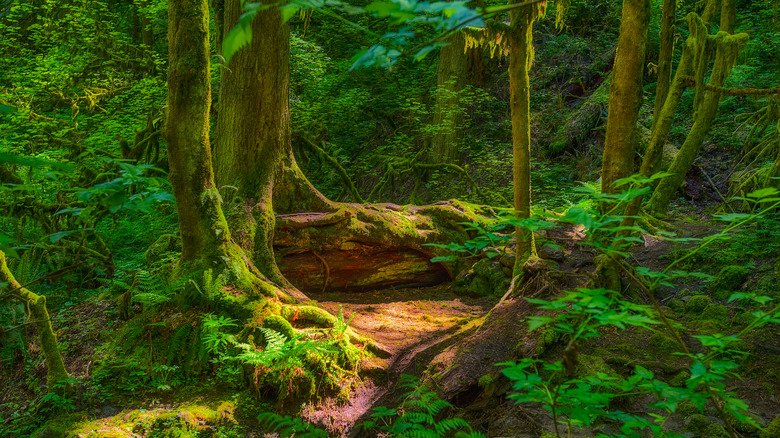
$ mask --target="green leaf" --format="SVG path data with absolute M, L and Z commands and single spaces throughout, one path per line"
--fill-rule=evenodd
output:
M 251 42 L 253 37 L 251 26 L 251 22 L 257 14 L 257 11 L 252 11 L 242 14 L 237 25 L 223 38 L 223 55 L 225 58 L 225 63 L 228 64 L 231 58 L 243 47 Z
M 754 198 L 764 198 L 776 195 L 780 193 L 777 188 L 771 187 L 760 189 L 747 194 L 747 197 Z

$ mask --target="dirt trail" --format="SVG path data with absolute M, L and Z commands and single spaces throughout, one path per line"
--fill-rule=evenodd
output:
M 303 415 L 307 420 L 327 428 L 332 435 L 359 437 L 362 431 L 353 427 L 370 412 L 372 407 L 392 402 L 395 395 L 398 379 L 401 374 L 420 374 L 432 357 L 475 327 L 475 322 L 487 314 L 495 301 L 485 299 L 471 299 L 454 294 L 450 284 L 426 288 L 410 289 L 386 289 L 360 293 L 329 293 L 319 296 L 312 294 L 311 299 L 320 300 L 317 305 L 336 315 L 341 308 L 346 320 L 352 317 L 350 325 L 356 332 L 371 338 L 383 346 L 388 353 L 387 357 L 366 359 L 362 365 L 363 369 L 371 378 L 353 392 L 352 396 L 346 404 L 327 399 L 304 410 Z

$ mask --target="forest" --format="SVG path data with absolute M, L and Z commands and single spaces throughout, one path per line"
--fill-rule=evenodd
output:
M 780 438 L 780 1 L 774 0 L 70 0 L 0 0 L 0 438 L 233 438 L 254 437 L 563 438 Z

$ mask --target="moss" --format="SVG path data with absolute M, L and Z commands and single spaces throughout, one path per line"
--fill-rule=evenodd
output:
M 679 404 L 675 412 L 682 417 L 686 418 L 692 415 L 700 412 L 700 411 L 693 402 L 689 400 L 685 400 Z
M 548 328 L 544 328 L 541 333 L 537 339 L 536 353 L 540 355 L 546 351 L 548 347 L 556 343 L 562 337 L 562 333 L 558 331 Z
M 683 313 L 685 308 L 685 302 L 679 299 L 673 299 L 669 301 L 667 305 L 673 312 L 678 313 Z
M 724 305 L 714 303 L 707 306 L 702 312 L 699 319 L 704 319 L 714 321 L 719 327 L 724 328 L 730 325 L 730 319 L 728 315 L 728 310 Z
M 760 438 L 775 438 L 780 436 L 780 416 L 776 417 L 760 434 Z
M 263 322 L 263 327 L 269 328 L 278 332 L 285 336 L 289 339 L 292 339 L 295 335 L 295 330 L 289 322 L 281 316 L 272 314 L 267 316 L 266 317 Z
M 289 321 L 306 321 L 322 327 L 331 327 L 335 326 L 337 322 L 337 318 L 324 310 L 313 306 L 287 306 L 282 309 L 282 316 Z
M 179 245 L 180 240 L 171 234 L 163 234 L 153 243 L 149 246 L 144 255 L 144 260 L 147 265 L 153 265 L 160 262 L 163 258 L 164 254 L 169 251 L 175 251 Z
M 596 376 L 599 372 L 621 380 L 623 379 L 618 373 L 607 364 L 605 360 L 597 356 L 585 355 L 580 354 L 578 357 L 578 364 L 575 370 L 575 375 L 578 377 Z
M 671 387 L 681 387 L 685 386 L 686 382 L 690 377 L 690 372 L 683 370 L 676 374 L 668 383 Z
M 748 267 L 737 265 L 731 265 L 723 267 L 715 280 L 710 284 L 709 288 L 715 298 L 719 300 L 725 300 L 733 291 L 738 290 L 745 281 L 750 271 Z
M 746 326 L 754 322 L 757 318 L 752 311 L 743 311 L 736 316 L 733 320 L 734 324 L 742 326 Z
M 489 374 L 488 374 L 481 376 L 478 382 L 479 387 L 484 389 L 487 388 L 494 383 L 494 377 Z
M 656 352 L 666 355 L 673 353 L 679 350 L 680 346 L 673 337 L 660 332 L 656 332 L 651 336 L 650 340 L 650 344 Z
M 689 322 L 689 327 L 699 330 L 700 333 L 705 334 L 713 334 L 718 333 L 723 331 L 721 325 L 718 321 L 710 320 L 697 320 Z
M 696 413 L 686 418 L 686 423 L 683 431 L 689 432 L 703 436 L 708 436 L 704 434 L 710 425 L 709 421 L 705 415 Z
M 712 299 L 710 297 L 703 295 L 695 295 L 690 298 L 686 303 L 685 312 L 686 316 L 691 317 L 695 317 L 701 315 L 704 310 L 708 306 L 713 303 Z

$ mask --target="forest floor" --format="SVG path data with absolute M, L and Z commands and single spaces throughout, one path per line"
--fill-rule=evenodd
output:
M 372 378 L 359 387 L 346 404 L 341 404 L 330 398 L 309 406 L 303 413 L 304 418 L 314 423 L 325 426 L 329 432 L 340 435 L 351 431 L 360 420 L 365 420 L 374 406 L 392 404 L 397 393 L 400 374 L 420 375 L 434 356 L 477 327 L 494 303 L 493 299 L 481 298 L 477 299 L 455 295 L 451 283 L 425 288 L 386 289 L 357 293 L 343 293 L 309 294 L 310 298 L 328 300 L 318 302 L 318 306 L 336 315 L 340 310 L 355 331 L 374 340 L 390 354 L 383 358 L 371 357 L 364 360 L 361 367 L 366 374 Z

